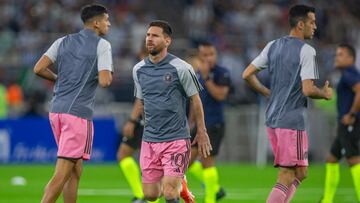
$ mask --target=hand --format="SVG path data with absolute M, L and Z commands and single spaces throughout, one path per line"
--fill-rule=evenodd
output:
M 329 81 L 326 81 L 322 89 L 325 95 L 325 99 L 328 100 L 332 99 L 333 91 L 334 90 L 330 87 L 329 86 Z
M 347 114 L 345 114 L 342 118 L 341 120 L 342 124 L 346 125 L 344 126 L 349 126 L 354 124 L 355 123 L 355 119 L 357 119 L 349 113 Z
M 212 149 L 208 135 L 206 131 L 206 129 L 200 130 L 201 129 L 197 129 L 197 133 L 192 144 L 194 144 L 193 145 L 197 143 L 198 145 L 198 153 L 205 158 L 207 158 L 209 155 L 210 157 L 210 152 Z
M 271 93 L 270 89 L 269 89 L 265 87 L 263 89 L 263 96 L 267 97 L 265 98 L 270 98 L 271 94 Z
M 209 63 L 205 62 L 202 62 L 200 68 L 199 68 L 201 76 L 203 79 L 207 78 L 209 75 L 210 70 L 210 66 Z
M 128 138 L 132 138 L 134 135 L 135 123 L 128 121 L 127 121 L 123 128 L 123 136 L 127 137 Z

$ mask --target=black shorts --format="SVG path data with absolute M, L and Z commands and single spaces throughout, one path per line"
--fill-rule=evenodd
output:
M 207 127 L 207 131 L 212 147 L 211 156 L 216 156 L 219 152 L 220 146 L 224 136 L 225 132 L 225 125 L 223 124 L 217 124 L 209 127 Z M 195 128 L 191 130 L 191 143 L 194 139 L 196 134 L 196 128 Z M 197 147 L 197 145 L 193 145 L 193 147 Z
M 352 128 L 344 125 L 340 123 L 338 124 L 337 135 L 331 146 L 331 154 L 333 155 L 339 160 L 345 155 L 346 158 L 348 158 L 360 155 L 359 140 L 360 142 L 360 120 L 356 120 Z
M 134 149 L 137 149 L 141 147 L 141 143 L 142 139 L 144 126 L 142 122 L 138 122 L 135 127 L 134 130 L 134 136 L 130 138 L 128 138 L 124 136 L 122 138 L 122 143 L 123 143 L 129 146 Z

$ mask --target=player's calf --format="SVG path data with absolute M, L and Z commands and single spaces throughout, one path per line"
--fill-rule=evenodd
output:
M 290 187 L 293 182 L 294 182 L 295 178 L 295 169 L 291 168 L 287 168 L 279 167 L 278 179 L 278 183 L 280 183 L 288 187 Z

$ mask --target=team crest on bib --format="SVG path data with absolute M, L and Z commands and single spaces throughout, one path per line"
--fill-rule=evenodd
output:
M 173 77 L 171 73 L 166 73 L 164 76 L 164 78 L 165 82 L 170 83 L 172 81 Z

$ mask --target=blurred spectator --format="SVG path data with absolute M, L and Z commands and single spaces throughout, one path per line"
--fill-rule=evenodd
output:
M 228 67 L 235 85 L 232 93 L 229 97 L 232 104 L 251 103 L 257 102 L 257 98 L 241 79 L 240 74 L 244 68 L 244 64 L 248 64 L 253 57 L 257 56 L 269 39 L 275 39 L 285 34 L 288 29 L 288 18 L 287 14 L 289 7 L 293 2 L 284 0 L 185 0 L 170 2 L 166 0 L 147 1 L 135 0 L 107 0 L 102 2 L 110 8 L 112 29 L 106 37 L 112 45 L 114 61 L 114 85 L 102 95 L 113 95 L 116 101 L 132 101 L 132 89 L 131 68 L 136 61 L 136 55 L 142 44 L 147 23 L 153 19 L 164 19 L 170 21 L 177 34 L 171 47 L 173 53 L 183 57 L 191 47 L 195 47 L 199 41 L 211 41 L 219 51 L 219 61 L 224 67 Z M 78 12 L 82 6 L 89 2 L 85 0 L 74 1 L 70 0 L 0 0 L 0 69 L 4 70 L 4 78 L 14 78 L 18 80 L 34 63 L 56 38 L 80 30 L 82 25 Z M 317 22 L 318 26 L 313 44 L 317 51 L 317 60 L 319 64 L 321 78 L 324 78 L 333 71 L 332 60 L 336 44 L 343 41 L 352 44 L 358 49 L 360 45 L 360 5 L 354 1 L 343 1 L 330 0 L 326 1 L 305 1 L 306 3 L 316 7 Z M 25 76 L 27 81 L 26 92 L 43 89 L 44 84 L 34 84 L 33 78 Z M 359 59 L 356 64 L 360 64 Z
M 7 117 L 7 113 L 8 109 L 6 95 L 6 87 L 0 83 L 0 119 L 5 119 Z
M 14 108 L 18 108 L 23 105 L 23 95 L 21 87 L 16 83 L 14 82 L 10 84 L 7 89 L 7 101 L 10 107 Z
M 23 116 L 26 117 L 42 117 L 47 115 L 44 107 L 44 103 L 46 95 L 43 93 L 39 91 L 35 91 L 29 95 L 29 97 L 27 100 L 27 106 Z
M 196 47 L 199 42 L 207 40 L 210 23 L 212 22 L 213 16 L 212 10 L 210 6 L 203 0 L 195 0 L 195 2 L 186 8 L 185 9 L 183 17 L 185 26 L 187 30 L 187 35 L 190 39 L 194 47 Z

